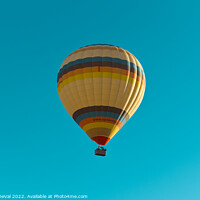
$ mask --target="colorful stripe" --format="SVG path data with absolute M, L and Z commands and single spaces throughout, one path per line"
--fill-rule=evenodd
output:
M 137 71 L 137 75 L 134 71 L 134 73 L 127 70 L 117 69 L 109 67 L 99 67 L 95 66 L 97 67 L 88 67 L 83 70 L 82 69 L 78 69 L 75 71 L 73 71 L 63 74 L 63 76 L 58 79 L 57 82 L 58 82 L 57 84 L 58 88 L 60 84 L 61 83 L 69 78 L 68 83 L 69 83 L 75 80 L 79 80 L 85 78 L 93 78 L 98 77 L 111 78 L 115 78 L 127 81 L 127 78 L 129 78 L 129 82 L 133 82 L 133 79 L 139 79 L 143 77 L 143 75 L 142 77 L 143 72 Z M 104 72 L 102 73 L 96 73 L 98 72 Z M 69 77 L 70 78 L 72 79 L 70 81 Z M 82 76 L 84 73 L 84 77 Z M 77 77 L 74 77 L 75 76 Z
M 80 115 L 75 119 L 74 119 L 79 125 L 81 121 L 85 119 L 90 118 L 95 116 L 100 117 L 106 117 L 110 118 L 114 120 L 118 120 L 120 117 L 120 121 L 123 125 L 128 121 L 128 117 L 126 115 L 126 119 L 121 115 L 120 114 L 106 111 L 96 111 L 92 112 L 84 113 Z
M 80 121 L 79 125 L 82 129 L 86 124 L 91 123 L 101 122 L 105 122 L 109 123 L 108 122 L 115 125 L 116 123 L 119 128 L 120 129 L 124 124 L 120 121 L 116 119 L 109 117 L 89 117 L 91 118 L 82 119 L 84 120 Z
M 86 67 L 91 65 L 91 63 L 97 63 L 97 65 L 98 65 L 102 63 L 107 63 L 107 64 L 112 66 L 114 65 L 115 67 L 124 66 L 125 70 L 129 65 L 132 68 L 136 68 L 136 64 L 128 61 L 129 60 L 123 60 L 119 58 L 105 57 L 85 57 L 87 58 L 78 59 L 74 61 L 72 61 L 66 64 L 60 69 L 58 74 L 64 70 L 65 69 L 72 67 L 77 67 L 81 65 L 81 67 Z
M 129 115 L 126 112 L 119 108 L 107 106 L 91 106 L 89 107 L 85 107 L 80 109 L 73 113 L 73 116 L 72 116 L 75 121 L 76 121 L 79 116 L 86 113 L 92 113 L 93 115 L 91 116 L 94 116 L 93 111 L 94 112 L 98 112 L 94 114 L 98 114 L 100 114 L 95 116 L 110 117 L 109 115 L 110 113 L 114 113 L 120 115 L 121 117 L 121 114 L 126 115 L 127 115 L 127 120 L 129 119 Z M 104 114 L 109 114 L 107 115 Z
M 98 128 L 106 128 L 112 130 L 113 129 L 117 129 L 115 130 L 119 131 L 119 127 L 116 125 L 111 124 L 113 123 L 100 122 L 96 122 L 94 123 L 89 123 L 85 125 L 84 124 L 83 130 L 86 132 L 91 129 Z
M 75 81 L 83 79 L 92 78 L 92 79 L 97 78 L 107 78 L 118 79 L 122 81 L 126 81 L 132 84 L 133 83 L 135 82 L 135 78 L 129 77 L 128 79 L 127 76 L 114 73 L 113 73 L 111 78 L 110 73 L 102 72 L 104 73 L 97 73 L 99 72 L 95 73 L 95 72 L 93 73 L 85 73 L 84 76 L 81 74 L 70 77 L 63 80 L 62 82 L 58 84 L 58 92 L 60 92 L 63 87 L 68 84 Z M 141 82 L 139 77 L 137 77 L 136 88 L 140 83 Z
M 136 73 L 138 70 L 141 74 L 143 70 L 138 66 L 135 65 L 137 64 L 128 61 L 117 58 L 105 57 L 87 57 L 83 59 L 78 59 L 67 64 L 66 64 L 59 70 L 58 75 L 58 80 L 62 75 L 74 70 L 81 69 L 88 67 L 104 66 L 109 67 L 121 69 L 127 70 L 131 72 Z
M 57 82 L 61 82 L 64 79 L 68 77 L 69 77 L 79 74 L 88 73 L 93 72 L 91 73 L 97 72 L 101 72 L 118 73 L 124 75 L 130 76 L 132 77 L 141 76 L 141 72 L 137 71 L 137 74 L 136 72 L 132 72 L 128 70 L 116 68 L 111 67 L 107 66 L 96 66 L 90 67 L 90 66 L 86 68 L 83 69 L 85 70 L 81 69 L 83 68 L 77 69 L 74 71 L 70 71 L 66 73 L 63 73 L 61 77 L 57 79 Z

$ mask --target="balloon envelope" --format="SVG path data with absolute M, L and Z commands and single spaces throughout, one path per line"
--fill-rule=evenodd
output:
M 64 61 L 58 73 L 57 81 L 57 85 L 59 96 L 64 106 L 70 115 L 92 140 L 101 145 L 106 145 L 111 138 L 116 134 L 135 112 L 139 106 L 142 100 L 144 94 L 146 81 L 143 69 L 138 60 L 130 53 L 122 48 L 110 45 L 96 45 L 86 46 L 75 51 L 68 56 Z

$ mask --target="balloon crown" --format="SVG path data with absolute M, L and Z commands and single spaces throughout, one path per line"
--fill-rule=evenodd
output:
M 92 45 L 87 45 L 79 48 L 81 48 L 90 46 L 103 45 L 112 46 L 119 47 L 119 46 L 108 44 L 90 44 Z

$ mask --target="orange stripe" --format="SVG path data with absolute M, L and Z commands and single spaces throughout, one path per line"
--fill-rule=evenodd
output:
M 92 118 L 87 118 L 83 120 L 79 123 L 79 125 L 82 129 L 86 124 L 97 122 L 104 122 L 108 123 L 115 124 L 120 128 L 118 129 L 121 129 L 123 125 L 122 122 L 113 118 L 107 117 L 90 117 Z
M 138 75 L 136 80 L 138 81 L 141 81 L 141 77 L 139 76 Z
M 57 87 L 59 87 L 60 83 L 66 79 L 73 76 L 80 74 L 94 72 L 99 72 L 99 67 L 86 67 L 88 68 L 81 69 L 77 69 L 73 71 L 71 71 L 63 75 L 59 80 L 57 84 Z M 135 73 L 131 72 L 127 70 L 115 68 L 109 67 L 101 67 L 101 72 L 120 73 L 118 74 L 120 74 L 132 77 L 133 78 L 140 77 Z

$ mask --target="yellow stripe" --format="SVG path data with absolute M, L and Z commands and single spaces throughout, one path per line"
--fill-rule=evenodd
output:
M 100 122 L 96 122 L 94 123 L 90 123 L 84 126 L 83 129 L 85 132 L 91 129 L 96 128 L 105 128 L 112 129 L 118 131 L 119 131 L 119 127 L 115 125 L 110 123 Z
M 79 79 L 92 78 L 97 78 L 101 77 L 103 78 L 119 79 L 125 81 L 129 80 L 127 81 L 134 84 L 135 78 L 129 77 L 125 75 L 122 75 L 118 73 L 112 73 L 112 78 L 111 77 L 111 73 L 109 72 L 100 72 L 102 73 L 96 72 L 91 72 L 89 73 L 84 73 L 84 77 L 83 74 L 79 74 L 74 76 L 72 76 L 66 79 L 61 83 L 63 84 L 60 84 L 58 88 L 58 92 L 60 92 L 63 87 L 68 84 L 74 81 L 81 80 Z M 136 85 L 137 87 L 137 82 Z

